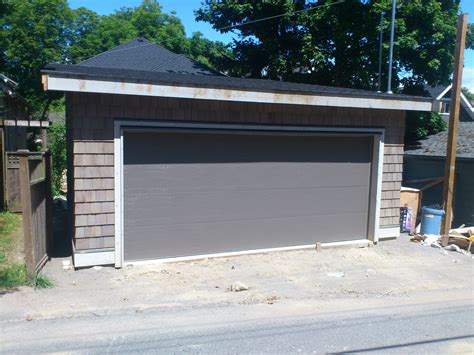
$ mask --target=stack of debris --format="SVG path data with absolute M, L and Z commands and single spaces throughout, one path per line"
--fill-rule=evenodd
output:
M 420 242 L 421 244 L 446 250 L 456 251 L 461 253 L 470 254 L 472 253 L 472 248 L 474 240 L 474 227 L 467 227 L 461 226 L 460 228 L 452 229 L 450 230 L 448 235 L 443 239 L 441 235 L 425 235 L 415 234 L 411 239 L 411 241 L 416 242 Z

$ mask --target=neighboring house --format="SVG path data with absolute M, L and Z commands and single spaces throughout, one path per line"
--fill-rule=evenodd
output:
M 404 125 L 406 110 L 431 111 L 433 103 L 430 98 L 382 94 L 367 91 L 265 80 L 226 77 L 183 56 L 175 54 L 143 39 L 136 39 L 75 65 L 50 64 L 43 70 L 44 89 L 66 92 L 66 124 L 68 128 L 68 194 L 71 216 L 75 267 L 113 263 L 117 268 L 133 262 L 156 260 L 180 260 L 215 255 L 224 255 L 315 246 L 316 242 L 366 244 L 399 235 L 399 200 L 402 175 Z
M 49 112 L 47 116 L 47 120 L 52 124 L 59 123 L 64 123 L 65 121 L 65 112 Z
M 28 105 L 25 99 L 16 92 L 17 83 L 0 73 L 0 211 L 6 209 L 11 199 L 15 199 L 9 191 L 7 185 L 9 181 L 10 177 L 7 171 L 8 167 L 8 163 L 7 152 L 15 151 L 19 149 L 25 149 L 27 145 L 26 139 L 27 135 L 26 127 L 13 124 L 28 117 Z M 7 121 L 15 121 L 12 125 L 7 123 Z
M 435 101 L 440 102 L 441 106 L 440 114 L 446 122 L 449 120 L 450 104 L 450 96 L 451 92 L 452 84 L 448 86 L 441 85 L 434 87 L 426 86 L 425 89 Z M 470 100 L 469 101 L 461 91 L 461 104 L 460 117 L 459 115 L 460 122 L 474 121 L 474 108 Z
M 420 188 L 424 186 L 430 186 L 423 193 L 422 203 L 427 206 L 436 204 L 441 205 L 443 202 L 443 186 L 441 178 L 444 177 L 444 172 L 447 141 L 447 131 L 443 131 L 418 142 L 406 148 L 404 159 L 404 167 L 403 182 L 404 186 L 411 187 Z M 453 226 L 456 227 L 462 224 L 472 226 L 474 223 L 474 122 L 459 122 L 459 131 L 457 149 L 454 204 L 453 211 Z M 411 181 L 422 180 L 421 182 L 413 182 Z M 427 180 L 433 177 L 433 180 Z
M 0 119 L 13 120 L 26 120 L 28 117 L 28 104 L 24 98 L 16 92 L 17 83 L 0 73 Z M 4 137 L 5 141 L 4 143 L 5 151 L 15 151 L 19 149 L 26 149 L 26 127 L 16 126 L 9 126 L 4 128 Z

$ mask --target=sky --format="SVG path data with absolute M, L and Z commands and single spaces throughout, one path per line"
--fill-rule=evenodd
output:
M 176 11 L 176 15 L 180 18 L 184 25 L 188 36 L 197 31 L 203 33 L 204 37 L 213 40 L 218 40 L 227 43 L 232 41 L 232 34 L 221 34 L 213 29 L 208 23 L 195 21 L 194 11 L 200 7 L 202 0 L 160 0 L 159 2 L 163 7 L 164 12 Z M 132 7 L 140 5 L 141 0 L 69 0 L 69 3 L 72 8 L 85 7 L 99 14 L 104 15 L 112 13 L 113 11 L 122 7 Z M 465 50 L 465 63 L 463 73 L 463 86 L 467 87 L 474 92 L 474 50 Z M 470 14 L 469 22 L 474 22 L 474 0 L 461 0 L 462 11 Z

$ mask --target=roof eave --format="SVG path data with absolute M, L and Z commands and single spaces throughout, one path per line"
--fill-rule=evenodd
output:
M 363 95 L 316 93 L 273 91 L 266 91 L 230 88 L 212 86 L 185 85 L 173 83 L 162 83 L 158 81 L 148 82 L 141 80 L 134 81 L 129 79 L 125 80 L 118 78 L 95 78 L 88 75 L 45 70 L 42 76 L 44 90 L 71 92 L 81 92 L 163 97 L 243 102 L 283 104 L 338 107 L 399 110 L 412 111 L 439 111 L 437 103 L 425 98 L 402 98 L 398 96 L 392 98 Z

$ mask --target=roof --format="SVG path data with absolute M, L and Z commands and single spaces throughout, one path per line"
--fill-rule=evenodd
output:
M 430 136 L 423 140 L 421 140 L 412 145 L 405 147 L 405 154 L 410 155 L 420 155 L 438 157 L 446 157 L 446 149 L 448 137 L 448 131 L 446 130 Z M 457 152 L 457 157 L 464 158 L 474 158 L 474 122 L 459 122 Z
M 229 77 L 216 72 L 184 56 L 173 53 L 145 39 L 137 39 L 86 60 L 77 65 L 49 64 L 42 71 L 46 90 L 71 91 L 157 96 L 236 101 L 278 103 L 368 108 L 379 108 L 428 111 L 432 109 L 432 99 L 425 97 L 380 93 L 372 91 L 269 80 Z M 120 88 L 114 83 L 121 83 Z
M 9 96 L 15 96 L 15 91 L 18 85 L 18 84 L 6 76 L 2 74 L 0 74 L 0 90 L 5 93 Z
M 432 86 L 426 85 L 425 84 L 424 89 L 432 98 L 437 99 L 447 88 L 447 86 L 446 85 L 442 85 Z
M 440 85 L 433 87 L 425 85 L 424 90 L 429 93 L 432 98 L 438 101 L 449 101 L 452 84 L 446 86 Z M 467 99 L 462 90 L 460 94 L 461 96 L 461 107 L 465 110 L 466 114 L 470 117 L 471 120 L 474 120 L 474 109 L 473 105 L 471 101 Z
M 4 93 L 5 94 L 13 100 L 19 102 L 20 102 L 24 105 L 29 107 L 30 105 L 23 96 L 20 95 L 17 91 L 18 84 L 14 81 L 8 77 L 2 74 L 0 74 L 0 93 Z
M 48 112 L 47 116 L 47 120 L 52 123 L 56 123 L 65 122 L 65 112 Z
M 221 74 L 183 55 L 174 53 L 158 45 L 143 38 L 137 38 L 81 62 L 77 65 L 82 67 L 110 69 L 135 70 L 153 72 L 191 74 L 220 76 Z

